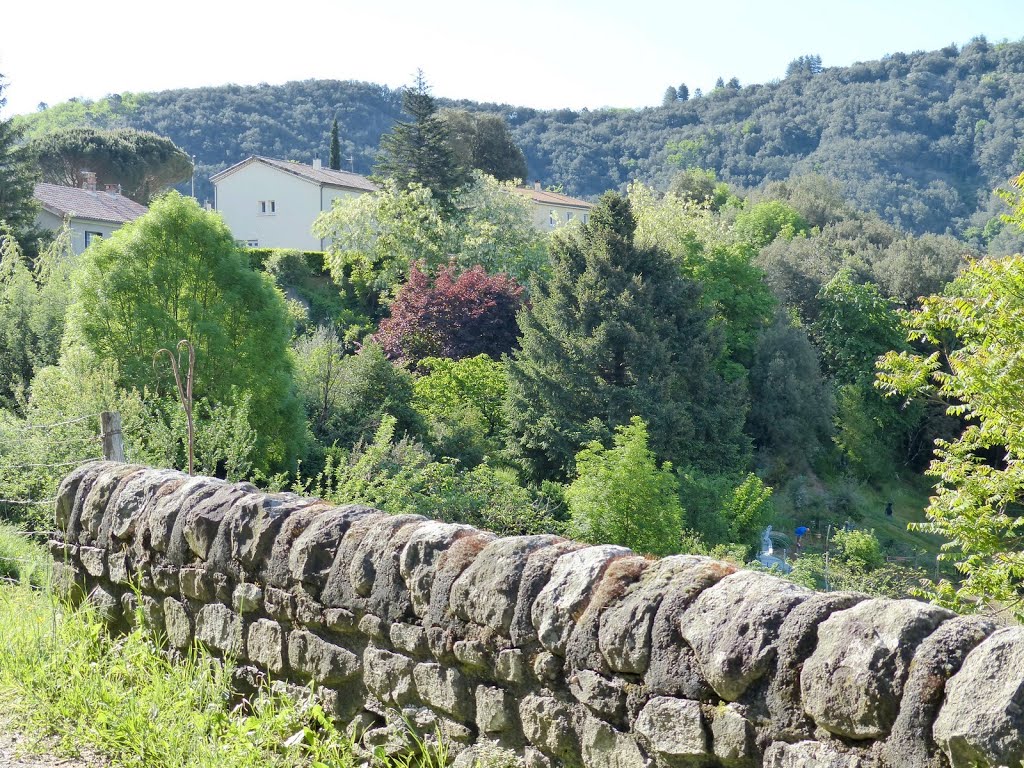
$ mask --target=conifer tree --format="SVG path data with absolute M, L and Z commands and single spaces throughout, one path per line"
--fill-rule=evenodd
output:
M 615 427 L 629 423 L 632 416 L 640 416 L 649 426 L 651 448 L 661 461 L 670 460 L 677 466 L 696 465 L 719 471 L 738 465 L 747 449 L 742 429 L 746 408 L 742 382 L 726 382 L 717 370 L 724 348 L 722 331 L 711 324 L 709 312 L 701 308 L 699 285 L 683 278 L 678 265 L 664 251 L 634 245 L 635 220 L 628 200 L 607 192 L 578 234 L 562 235 L 553 243 L 551 279 L 534 287 L 531 306 L 520 314 L 521 347 L 510 362 L 508 413 L 511 452 L 538 478 L 565 478 L 572 470 L 575 454 L 592 439 L 608 442 Z
M 452 192 L 468 180 L 456 162 L 450 146 L 447 127 L 437 114 L 437 107 L 422 72 L 418 71 L 414 86 L 404 88 L 403 94 L 403 110 L 413 118 L 411 122 L 397 121 L 391 132 L 381 137 L 380 154 L 374 170 L 374 179 L 380 181 L 391 177 L 401 189 L 414 183 L 428 188 L 446 211 L 453 212 Z
M 330 143 L 329 166 L 332 170 L 341 170 L 341 155 L 338 122 L 337 117 L 335 117 L 332 126 L 330 136 Z

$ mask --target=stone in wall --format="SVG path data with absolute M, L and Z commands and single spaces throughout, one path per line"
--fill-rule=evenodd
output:
M 93 600 L 114 628 L 128 628 L 138 612 L 179 655 L 197 642 L 239 664 L 239 679 L 297 693 L 312 682 L 325 711 L 362 735 L 366 749 L 405 750 L 407 727 L 429 740 L 439 731 L 466 767 L 474 755 L 512 756 L 530 768 L 702 766 L 728 768 L 951 768 L 1019 764 L 1024 758 L 1024 630 L 1003 630 L 914 601 L 870 600 L 855 594 L 816 595 L 783 580 L 700 557 L 642 558 L 620 547 L 589 546 L 552 536 L 498 538 L 474 528 L 285 494 L 262 493 L 252 486 L 129 465 L 97 463 L 77 469 L 63 481 L 55 510 L 61 535 L 50 544 L 56 576 L 70 595 Z

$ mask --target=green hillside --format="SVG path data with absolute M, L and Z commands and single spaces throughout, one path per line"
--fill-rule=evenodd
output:
M 851 202 L 915 233 L 950 231 L 976 239 L 976 246 L 995 236 L 999 224 L 987 226 L 999 210 L 990 193 L 1024 168 L 1024 42 L 991 44 L 980 37 L 962 48 L 951 46 L 937 51 L 893 54 L 881 60 L 830 68 L 793 65 L 786 79 L 768 84 L 743 86 L 734 80 L 699 97 L 639 110 L 547 110 L 460 101 L 441 104 L 499 113 L 507 119 L 528 160 L 530 176 L 579 196 L 592 196 L 638 179 L 664 190 L 680 167 L 709 167 L 733 187 L 755 187 L 767 181 L 814 173 L 838 179 Z M 23 118 L 29 135 L 72 124 L 146 129 L 168 136 L 198 160 L 197 195 L 210 196 L 209 175 L 254 153 L 306 161 L 316 152 L 326 157 L 331 120 L 339 117 L 344 165 L 364 174 L 370 170 L 379 140 L 400 113 L 399 93 L 382 86 L 349 81 L 312 80 L 281 85 L 235 86 L 114 95 L 97 102 L 67 102 Z

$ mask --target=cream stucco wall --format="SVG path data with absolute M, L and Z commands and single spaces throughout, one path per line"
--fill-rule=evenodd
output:
M 215 206 L 236 239 L 245 243 L 254 243 L 260 247 L 320 250 L 320 240 L 312 235 L 311 226 L 319 211 L 321 191 L 319 185 L 255 161 L 215 183 Z M 260 209 L 260 201 L 274 201 L 276 212 L 263 214 Z
M 539 203 L 531 200 L 534 210 L 534 223 L 537 228 L 546 231 L 551 231 L 572 221 L 578 220 L 584 224 L 589 216 L 589 209 L 585 210 L 580 208 Z
M 117 223 L 105 222 L 79 218 L 72 218 L 69 223 L 73 252 L 78 255 L 86 249 L 86 232 L 97 233 L 104 238 L 108 237 L 123 225 Z M 56 232 L 63 226 L 63 218 L 43 209 L 36 217 L 36 224 L 39 228 Z

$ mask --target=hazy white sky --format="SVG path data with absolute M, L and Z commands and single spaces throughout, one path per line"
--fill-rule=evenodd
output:
M 76 96 L 93 99 L 113 93 L 211 85 L 273 83 L 314 78 L 366 80 L 395 87 L 408 83 L 417 67 L 423 69 L 437 96 L 539 107 L 635 107 L 659 104 L 666 86 L 683 82 L 707 90 L 719 76 L 746 84 L 782 78 L 787 63 L 801 54 L 820 54 L 826 67 L 873 59 L 897 51 L 929 50 L 984 34 L 991 41 L 1024 39 L 1024 0 L 701 0 L 510 0 L 501 4 L 479 0 L 246 0 L 179 0 L 170 4 L 144 0 L 7 0 L 0 21 L 0 71 L 7 80 L 5 115 L 34 111 L 40 102 L 57 103 Z

